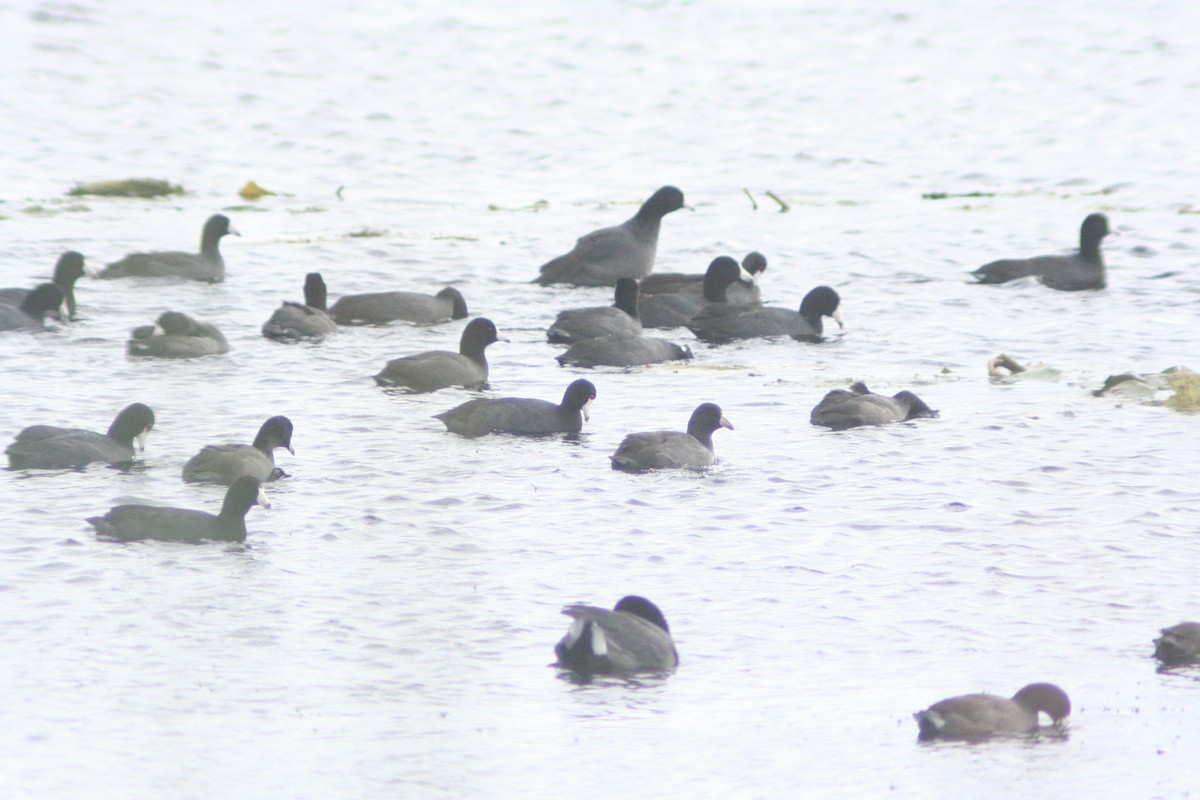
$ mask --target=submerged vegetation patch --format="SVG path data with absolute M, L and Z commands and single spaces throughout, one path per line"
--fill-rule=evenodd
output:
M 164 180 L 145 178 L 132 178 L 132 179 L 100 181 L 87 183 L 78 183 L 67 192 L 67 196 L 102 196 L 148 198 L 184 193 L 183 187 Z

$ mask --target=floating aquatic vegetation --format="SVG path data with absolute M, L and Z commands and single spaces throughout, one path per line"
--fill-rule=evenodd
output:
M 260 198 L 264 196 L 277 196 L 276 192 L 264 188 L 259 185 L 253 180 L 249 180 L 238 192 L 239 196 L 245 199 L 251 200 Z
M 87 195 L 144 198 L 157 197 L 183 193 L 184 189 L 165 180 L 145 178 L 135 178 L 131 179 L 101 181 L 86 183 L 78 183 L 66 193 L 70 196 L 83 196 Z
M 1195 413 L 1200 412 L 1200 375 L 1184 367 L 1180 367 L 1167 376 L 1168 383 L 1174 391 L 1173 395 L 1166 400 L 1166 405 L 1174 410 L 1186 413 Z

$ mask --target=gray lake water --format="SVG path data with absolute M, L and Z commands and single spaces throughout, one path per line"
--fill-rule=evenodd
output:
M 1200 365 L 1200 5 L 1176 2 L 837 3 L 627 2 L 580 4 L 233 2 L 0 2 L 0 285 L 31 285 L 48 275 L 60 251 L 78 248 L 95 268 L 137 249 L 193 249 L 206 216 L 223 210 L 244 235 L 223 241 L 229 277 L 223 285 L 81 280 L 80 322 L 45 333 L 0 333 L 3 441 L 34 422 L 104 429 L 121 406 L 142 400 L 159 416 L 140 469 L 0 473 L 0 796 L 36 798 L 537 797 L 1179 797 L 1200 791 L 1200 672 L 1157 673 L 1150 643 L 1160 627 L 1200 615 L 1197 416 L 1089 394 L 1111 373 Z M 608 303 L 609 290 L 533 287 L 537 267 L 591 229 L 622 221 L 659 185 L 671 183 L 696 207 L 664 219 L 657 270 L 700 272 L 716 254 L 766 253 L 765 298 L 791 308 L 817 283 L 840 291 L 848 327 L 821 345 L 762 340 L 715 348 L 690 340 L 697 358 L 683 366 L 586 372 L 599 389 L 590 424 L 579 440 L 458 439 L 430 417 L 472 396 L 464 391 L 405 397 L 378 390 L 370 378 L 389 357 L 456 345 L 463 324 L 345 329 L 321 344 L 279 345 L 258 330 L 282 299 L 299 300 L 304 273 L 322 271 L 332 294 L 454 285 L 512 341 L 491 347 L 491 395 L 554 398 L 581 372 L 558 368 L 543 330 L 560 308 Z M 272 414 L 294 420 L 296 456 L 281 452 L 271 511 L 251 510 L 246 546 L 98 542 L 83 519 L 130 500 L 216 510 L 224 490 L 182 483 L 180 466 L 205 443 L 248 440 Z M 672 625 L 682 662 L 673 676 L 577 685 L 549 667 L 568 601 L 609 605 L 630 592 L 656 600 Z M 1075 705 L 1066 739 L 918 746 L 912 712 L 948 695 L 980 690 L 1008 695 L 1032 680 L 1063 685 Z M 988 260 L 1066 251 L 1093 211 L 1105 212 L 1120 235 L 1107 239 L 1108 289 L 1067 295 L 1027 282 L 998 287 L 969 285 L 965 273 Z M 606 458 L 628 431 L 680 427 L 701 401 L 719 402 L 737 429 L 715 435 L 719 465 L 705 473 L 614 473 Z M 858 378 L 886 393 L 912 388 L 942 413 L 939 419 L 839 434 L 809 426 L 808 411 L 827 390 Z M 126 333 L 170 307 L 219 323 L 231 353 L 178 363 L 128 359 Z M 65 197 L 75 182 L 146 175 L 184 184 L 187 194 L 159 200 Z M 1060 369 L 1058 381 L 989 382 L 984 362 L 1000 352 Z M 249 179 L 279 194 L 249 203 L 236 192 Z

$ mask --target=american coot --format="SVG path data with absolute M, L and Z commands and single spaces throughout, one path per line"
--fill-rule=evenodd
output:
M 243 542 L 246 537 L 245 515 L 254 504 L 271 508 L 259 481 L 248 475 L 237 479 L 227 491 L 220 513 L 216 515 L 198 510 L 130 504 L 116 506 L 102 516 L 91 517 L 87 520 L 96 530 L 98 536 L 107 539 L 125 541 L 149 539 L 182 542 L 197 542 L 205 540 Z
M 84 257 L 76 251 L 67 251 L 58 258 L 54 272 L 52 282 L 62 290 L 65 300 L 68 318 L 73 318 L 76 312 L 76 299 L 74 293 L 74 286 L 78 279 L 85 274 L 84 263 Z M 23 288 L 5 288 L 0 290 L 0 304 L 19 307 L 32 290 Z
M 205 446 L 184 465 L 182 472 L 184 480 L 230 485 L 237 479 L 245 475 L 251 476 L 263 483 L 284 474 L 276 468 L 273 454 L 276 448 L 285 448 L 294 456 L 294 450 L 291 443 L 293 423 L 286 416 L 273 416 L 262 424 L 252 445 L 232 444 Z
M 687 326 L 695 316 L 712 304 L 726 305 L 728 297 L 728 290 L 740 282 L 741 269 L 735 260 L 724 255 L 711 261 L 702 282 L 703 292 L 699 295 L 684 292 L 678 293 L 661 293 L 644 298 L 641 305 L 642 321 L 644 326 L 650 328 L 675 328 Z
M 120 260 L 110 264 L 98 276 L 105 279 L 129 277 L 159 277 L 170 276 L 209 282 L 221 282 L 225 276 L 225 264 L 219 250 L 219 240 L 227 234 L 240 235 L 231 225 L 229 219 L 221 214 L 215 214 L 208 219 L 203 227 L 199 254 L 174 251 L 163 251 L 131 254 Z
M 1050 683 L 1034 683 L 1024 687 L 1010 699 L 988 694 L 970 694 L 945 699 L 914 715 L 920 729 L 920 740 L 949 739 L 976 740 L 998 735 L 1020 735 L 1038 730 L 1039 712 L 1047 712 L 1056 727 L 1070 714 L 1071 705 L 1066 693 L 1060 688 Z
M 654 266 L 657 244 L 662 216 L 685 207 L 682 191 L 672 186 L 663 186 L 644 202 L 635 216 L 620 225 L 597 230 L 580 237 L 571 251 L 544 264 L 540 269 L 540 277 L 534 281 L 541 285 L 564 283 L 587 286 L 613 286 L 620 277 L 639 279 L 649 274 Z
M 140 326 L 132 331 L 128 346 L 129 355 L 169 358 L 192 358 L 206 355 L 226 353 L 229 349 L 226 339 L 216 327 L 210 323 L 198 321 L 181 312 L 168 311 L 160 315 L 155 325 Z
M 0 304 L 0 331 L 43 328 L 45 318 L 55 314 L 65 316 L 64 298 L 62 290 L 53 283 L 43 283 L 33 289 L 16 305 Z
M 305 304 L 284 302 L 263 326 L 262 332 L 265 337 L 284 341 L 294 341 L 317 338 L 336 331 L 338 327 L 326 310 L 326 286 L 320 273 L 315 272 L 307 274 L 304 286 Z
M 1200 662 L 1200 623 L 1192 622 L 1183 622 L 1161 630 L 1162 636 L 1154 640 L 1155 650 L 1155 656 L 1166 665 L 1177 665 Z
M 23 469 L 55 469 L 81 467 L 94 462 L 103 462 L 113 465 L 126 465 L 135 458 L 134 442 L 139 452 L 143 449 L 146 435 L 153 427 L 155 419 L 152 409 L 143 404 L 134 402 L 118 413 L 105 434 L 85 430 L 43 425 L 30 426 L 20 432 L 6 450 L 11 467 Z
M 686 433 L 671 431 L 660 431 L 633 433 L 626 436 L 610 458 L 613 469 L 635 472 L 660 468 L 701 468 L 714 464 L 716 459 L 713 448 L 712 433 L 722 427 L 733 429 L 732 425 L 715 403 L 703 403 L 695 409 L 689 420 Z
M 547 330 L 548 342 L 569 344 L 579 341 L 614 334 L 641 335 L 642 329 L 639 314 L 638 282 L 631 278 L 622 278 L 617 281 L 613 306 L 579 308 L 565 310 L 559 313 L 555 321 Z
M 980 267 L 971 273 L 980 283 L 1002 283 L 1030 276 L 1036 276 L 1044 284 L 1052 288 L 1068 291 L 1102 289 L 1106 285 L 1104 265 L 1100 249 L 1101 242 L 1110 232 L 1107 218 L 1103 214 L 1095 213 L 1086 217 L 1081 227 L 1079 252 L 1069 255 L 1040 256 L 1028 259 L 1014 259 L 994 261 Z
M 863 382 L 856 382 L 847 390 L 836 389 L 829 392 L 811 411 L 810 420 L 812 424 L 840 430 L 861 426 L 883 425 L 892 422 L 905 421 L 922 417 L 936 417 L 939 413 L 932 409 L 911 391 L 902 391 L 891 397 L 872 393 Z
M 760 303 L 761 295 L 757 282 L 767 267 L 767 260 L 762 254 L 755 251 L 747 254 L 741 262 L 742 269 L 749 278 L 739 274 L 739 280 L 729 286 L 726 291 L 726 301 L 733 303 Z M 643 296 L 649 295 L 681 293 L 695 295 L 703 295 L 706 273 L 699 274 L 671 273 L 655 273 L 645 277 L 641 283 L 641 292 Z
M 430 392 L 449 387 L 464 387 L 470 389 L 482 389 L 486 383 L 489 370 L 484 350 L 491 344 L 501 340 L 494 324 L 486 318 L 476 318 L 466 325 L 461 337 L 459 352 L 429 351 L 392 360 L 374 378 L 379 385 L 400 387 L 412 392 Z
M 349 325 L 384 324 L 399 320 L 422 324 L 431 324 L 448 320 L 467 318 L 468 312 L 465 297 L 454 287 L 446 287 L 434 295 L 402 291 L 371 293 L 342 296 L 330 307 L 330 314 L 337 323 Z
M 569 605 L 561 611 L 574 620 L 569 631 L 556 646 L 557 666 L 587 675 L 600 674 L 630 674 L 644 672 L 666 672 L 678 666 L 679 658 L 664 615 L 653 602 L 638 596 L 626 596 L 620 600 L 612 610 L 586 605 Z
M 556 358 L 560 365 L 588 368 L 600 366 L 626 367 L 639 366 L 674 360 L 684 360 L 693 358 L 691 350 L 662 339 L 634 335 L 616 334 L 577 342 Z
M 589 408 L 596 395 L 596 388 L 589 380 L 577 379 L 567 387 L 560 404 L 538 399 L 520 398 L 474 399 L 434 416 L 443 422 L 449 431 L 470 438 L 495 433 L 534 435 L 561 433 L 575 434 L 580 432 L 584 421 L 590 418 Z
M 699 313 L 688 326 L 699 339 L 719 343 L 739 339 L 776 336 L 789 336 L 800 341 L 821 341 L 823 333 L 822 317 L 829 316 L 843 326 L 840 310 L 840 298 L 835 290 L 827 286 L 817 286 L 805 296 L 798 312 L 783 308 L 711 304 Z

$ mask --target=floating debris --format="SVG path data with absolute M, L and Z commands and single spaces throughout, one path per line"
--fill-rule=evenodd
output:
M 1022 365 L 1012 358 L 1003 353 L 987 361 L 987 370 L 989 377 L 993 382 L 1002 383 L 1011 383 L 1017 380 L 1038 380 L 1057 381 L 1061 376 L 1061 371 L 1052 367 L 1048 367 L 1042 363 Z
M 1186 413 L 1195 413 L 1200 412 L 1200 374 L 1183 367 L 1181 367 L 1169 374 L 1167 380 L 1174 392 L 1172 396 L 1166 400 L 1166 405 L 1174 410 Z
M 172 184 L 164 180 L 144 178 L 102 181 L 87 183 L 78 183 L 67 192 L 68 196 L 84 196 L 88 195 L 145 198 L 184 193 L 182 186 Z
M 239 196 L 245 199 L 251 200 L 260 198 L 264 196 L 276 196 L 277 193 L 264 188 L 259 185 L 253 180 L 249 180 L 238 192 Z

